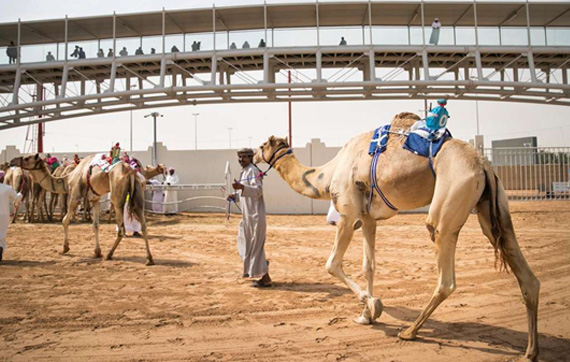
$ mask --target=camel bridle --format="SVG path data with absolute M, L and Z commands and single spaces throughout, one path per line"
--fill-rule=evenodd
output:
M 270 160 L 265 159 L 263 151 L 263 147 L 261 145 L 260 147 L 261 159 L 262 157 L 263 161 L 269 165 L 269 167 L 266 171 L 262 171 L 263 176 L 266 176 L 270 170 L 274 167 L 278 160 L 282 158 L 287 155 L 292 154 L 293 151 L 288 145 L 284 144 L 278 148 L 274 151 L 269 159 Z M 281 150 L 285 149 L 287 150 L 279 155 L 277 155 Z

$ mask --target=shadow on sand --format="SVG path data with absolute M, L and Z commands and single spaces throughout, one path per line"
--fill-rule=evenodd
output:
M 0 267 L 5 266 L 29 267 L 38 267 L 45 266 L 54 265 L 56 262 L 52 260 L 44 261 L 22 260 L 17 260 L 3 259 L 0 263 Z
M 280 290 L 293 292 L 312 293 L 326 293 L 329 295 L 326 297 L 338 297 L 343 295 L 352 293 L 348 288 L 329 283 L 320 283 L 298 282 L 272 282 L 273 286 L 270 288 L 264 288 L 271 290 Z
M 450 348 L 472 349 L 487 353 L 503 355 L 507 358 L 515 359 L 524 354 L 527 344 L 527 331 L 523 332 L 478 322 L 443 322 L 430 317 L 419 332 L 416 339 L 413 343 L 435 344 Z M 421 311 L 400 307 L 385 307 L 383 312 L 406 323 L 396 324 L 383 323 L 382 318 L 370 327 L 384 332 L 388 336 L 397 338 L 398 333 L 409 326 L 419 315 Z M 570 339 L 563 338 L 539 333 L 540 361 L 563 361 L 570 349 Z M 489 347 L 476 347 L 446 343 L 441 340 L 487 343 Z M 525 313 L 522 307 L 517 312 Z

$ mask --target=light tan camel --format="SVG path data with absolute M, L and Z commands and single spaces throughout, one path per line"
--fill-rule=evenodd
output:
M 4 179 L 4 184 L 10 185 L 15 190 L 23 195 L 21 202 L 25 205 L 25 209 L 24 220 L 29 222 L 31 190 L 31 181 L 28 172 L 24 171 L 19 167 L 8 167 L 5 172 L 6 172 Z M 12 218 L 11 222 L 15 223 L 17 216 L 18 212 L 15 212 Z
M 50 193 L 49 212 L 49 219 L 53 219 L 55 211 L 56 206 L 59 206 L 61 213 L 62 219 L 64 215 L 65 203 L 65 194 L 61 194 L 54 193 Z M 64 172 L 67 168 L 72 165 L 65 165 L 61 164 L 51 173 L 55 177 L 62 177 Z
M 522 360 L 535 360 L 538 354 L 537 317 L 540 283 L 531 270 L 519 247 L 511 219 L 506 194 L 500 180 L 495 174 L 489 162 L 470 145 L 458 139 L 448 139 L 434 159 L 435 179 L 430 170 L 428 159 L 414 154 L 402 148 L 404 137 L 390 134 L 386 151 L 379 156 L 377 182 L 389 202 L 399 210 L 409 210 L 431 204 L 426 222 L 430 237 L 434 243 L 439 277 L 437 286 L 428 304 L 415 322 L 408 328 L 398 333 L 401 339 L 414 340 L 418 331 L 435 309 L 456 289 L 455 272 L 455 251 L 459 233 L 472 210 L 476 209 L 483 232 L 495 249 L 495 254 L 502 267 L 510 267 L 518 280 L 527 309 L 529 334 L 527 349 Z M 373 279 L 375 268 L 375 238 L 377 221 L 394 217 L 399 211 L 390 209 L 375 191 L 370 209 L 366 210 L 371 188 L 370 171 L 372 157 L 367 154 L 373 132 L 367 132 L 350 140 L 329 163 L 319 167 L 307 167 L 302 165 L 292 153 L 285 154 L 290 149 L 286 139 L 271 137 L 255 152 L 254 163 L 277 159 L 273 166 L 283 179 L 298 193 L 314 199 L 332 199 L 340 215 L 333 249 L 326 266 L 328 272 L 346 284 L 364 304 L 364 310 L 356 321 L 362 324 L 372 323 L 381 315 L 383 307 L 381 301 L 373 296 Z M 344 273 L 342 265 L 343 258 L 355 230 L 361 227 L 364 236 L 363 269 L 366 286 L 364 291 Z M 420 117 L 412 113 L 402 113 L 394 117 L 391 131 L 406 130 Z
M 148 242 L 146 224 L 143 211 L 144 205 L 144 198 L 142 184 L 136 181 L 136 174 L 125 162 L 118 163 L 107 173 L 103 171 L 98 166 L 90 167 L 90 163 L 94 156 L 85 157 L 76 168 L 68 176 L 58 178 L 53 176 L 40 156 L 36 154 L 13 159 L 10 164 L 29 170 L 31 177 L 37 181 L 44 189 L 53 193 L 63 194 L 68 193 L 69 200 L 68 211 L 63 220 L 64 232 L 63 254 L 69 252 L 69 224 L 79 204 L 86 194 L 92 205 L 93 211 L 93 229 L 95 236 L 95 257 L 102 257 L 99 241 L 99 224 L 100 196 L 111 192 L 111 201 L 117 214 L 118 233 L 113 246 L 105 258 L 111 260 L 114 252 L 124 235 L 124 225 L 122 212 L 126 199 L 126 194 L 130 192 L 129 212 L 133 212 L 141 223 L 142 234 L 145 242 L 147 257 L 147 265 L 154 265 Z

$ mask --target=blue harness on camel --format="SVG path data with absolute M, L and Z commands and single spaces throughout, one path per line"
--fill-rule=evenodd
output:
M 394 132 L 390 131 L 391 125 L 390 124 L 377 128 L 374 132 L 372 139 L 370 143 L 368 152 L 372 157 L 370 176 L 371 190 L 367 206 L 367 211 L 370 211 L 374 191 L 376 191 L 381 198 L 389 208 L 395 211 L 399 210 L 385 197 L 377 182 L 377 172 L 378 160 L 381 153 L 385 151 L 387 147 L 388 137 L 390 133 L 407 136 L 403 148 L 417 155 L 428 157 L 430 169 L 435 178 L 435 171 L 433 165 L 433 159 L 440 150 L 445 140 L 452 137 L 451 133 L 445 128 L 434 131 L 424 127 L 408 133 L 404 132 Z

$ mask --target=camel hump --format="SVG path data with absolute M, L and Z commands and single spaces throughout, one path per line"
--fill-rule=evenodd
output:
M 415 122 L 421 119 L 417 114 L 410 112 L 402 112 L 395 115 L 391 123 L 391 130 L 396 131 L 409 129 Z

